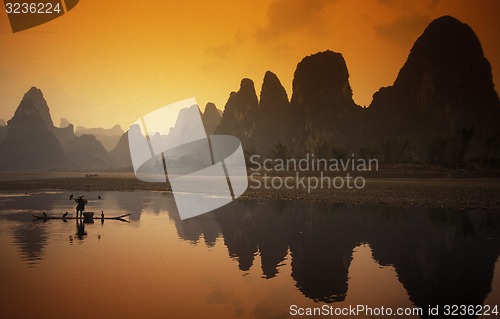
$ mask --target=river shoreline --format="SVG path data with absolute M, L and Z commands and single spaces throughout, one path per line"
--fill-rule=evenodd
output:
M 248 188 L 241 198 L 325 201 L 339 203 L 367 204 L 410 207 L 409 206 L 421 207 L 455 209 L 477 209 L 500 212 L 500 177 L 456 177 L 428 174 L 427 177 L 401 176 L 365 177 L 366 183 L 362 189 L 344 187 L 340 189 L 326 188 L 307 189 L 302 187 L 289 189 L 284 186 L 278 189 L 269 187 L 269 182 L 265 188 L 264 177 L 250 178 Z M 132 173 L 105 173 L 93 174 L 71 173 L 45 173 L 37 175 L 8 173 L 1 175 L 3 179 L 0 183 L 0 191 L 30 191 L 53 190 L 73 192 L 104 191 L 170 191 L 169 185 L 164 183 L 148 183 L 137 180 Z M 288 177 L 293 185 L 295 179 L 293 174 L 285 174 L 270 178 L 283 180 Z

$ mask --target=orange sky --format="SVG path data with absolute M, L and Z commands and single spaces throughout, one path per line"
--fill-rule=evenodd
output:
M 172 1 L 81 0 L 75 8 L 60 18 L 26 31 L 11 33 L 6 13 L 0 13 L 0 118 L 7 120 L 11 118 L 23 95 L 33 85 L 43 90 L 56 125 L 62 116 L 76 125 L 109 127 L 118 123 L 125 129 L 140 116 L 164 105 L 194 96 L 202 109 L 208 101 L 212 101 L 222 110 L 231 91 L 237 90 L 241 79 L 247 77 L 254 80 L 258 95 L 265 71 L 270 70 L 277 74 L 290 96 L 293 73 L 297 64 L 304 56 L 328 49 L 342 53 L 348 66 L 355 102 L 361 105 L 369 105 L 372 94 L 382 86 L 391 85 L 405 61 L 412 45 L 430 21 L 442 15 L 451 15 L 470 25 L 479 37 L 486 55 L 492 65 L 496 88 L 500 79 L 500 18 L 500 0 L 482 1 L 435 0 L 413 1 L 382 0 L 350 1 L 345 0 L 205 1 L 198 0 Z

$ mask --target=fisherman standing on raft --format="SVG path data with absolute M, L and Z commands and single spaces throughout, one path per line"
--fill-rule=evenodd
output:
M 85 196 L 80 196 L 74 200 L 77 204 L 76 209 L 76 218 L 80 217 L 79 216 L 79 211 L 81 216 L 83 219 L 83 213 L 85 209 L 85 205 L 87 204 L 87 199 L 86 201 L 83 197 Z

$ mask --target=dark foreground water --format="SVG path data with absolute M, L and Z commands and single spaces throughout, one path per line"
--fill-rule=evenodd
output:
M 215 212 L 184 221 L 179 221 L 171 194 L 156 192 L 118 192 L 84 193 L 89 202 L 88 211 L 103 212 L 109 217 L 131 212 L 130 223 L 111 220 L 85 225 L 85 230 L 78 233 L 75 220 L 32 221 L 32 212 L 74 213 L 74 202 L 68 200 L 69 193 L 0 193 L 0 318 L 356 318 L 383 317 L 362 312 L 355 316 L 298 316 L 292 309 L 334 306 L 330 309 L 353 307 L 403 309 L 417 307 L 422 309 L 422 316 L 392 316 L 392 318 L 442 318 L 447 305 L 490 305 L 500 304 L 500 215 L 479 211 L 460 212 L 431 209 L 376 207 L 288 201 L 239 200 Z M 438 317 L 428 315 L 429 306 L 440 309 Z M 477 306 L 469 317 L 474 317 L 486 308 Z

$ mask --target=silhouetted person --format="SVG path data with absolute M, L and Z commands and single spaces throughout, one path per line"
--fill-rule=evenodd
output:
M 76 210 L 76 217 L 78 218 L 80 212 L 80 216 L 83 217 L 83 213 L 85 209 L 85 204 L 88 202 L 84 199 L 82 198 L 85 196 L 80 196 L 74 201 L 77 203 Z

